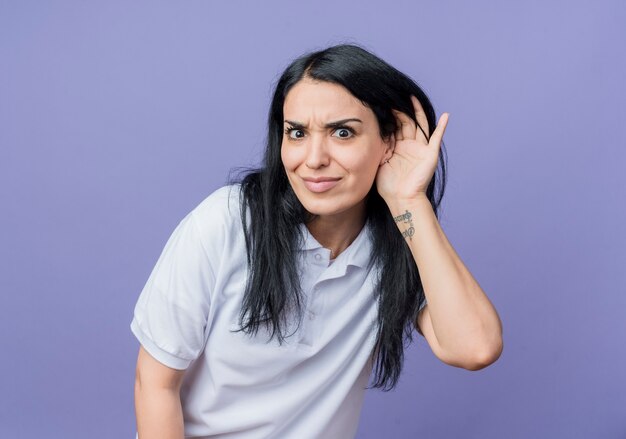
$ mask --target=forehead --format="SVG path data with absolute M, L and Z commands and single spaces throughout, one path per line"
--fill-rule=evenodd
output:
M 373 112 L 364 105 L 343 86 L 333 83 L 313 80 L 306 78 L 295 84 L 287 94 L 283 107 L 283 112 L 286 119 L 304 120 L 313 117 L 325 120 L 346 117 L 374 117 Z

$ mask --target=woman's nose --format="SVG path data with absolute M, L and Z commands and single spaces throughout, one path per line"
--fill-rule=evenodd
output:
M 306 166 L 312 169 L 316 169 L 324 166 L 328 166 L 330 159 L 326 142 L 326 140 L 323 135 L 311 135 L 310 140 L 307 151 Z

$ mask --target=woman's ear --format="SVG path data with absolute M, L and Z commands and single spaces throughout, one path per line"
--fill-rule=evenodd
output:
M 380 165 L 384 164 L 387 161 L 391 158 L 394 152 L 395 148 L 395 134 L 391 133 L 386 141 L 384 139 L 385 151 L 381 160 Z

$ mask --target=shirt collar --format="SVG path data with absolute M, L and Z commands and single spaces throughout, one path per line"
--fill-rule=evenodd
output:
M 367 266 L 370 260 L 371 244 L 371 227 L 368 220 L 355 239 L 336 259 L 343 258 L 345 265 L 352 265 L 364 268 Z M 300 222 L 299 226 L 303 239 L 303 243 L 300 249 L 302 251 L 306 251 L 324 248 L 312 235 L 304 224 Z

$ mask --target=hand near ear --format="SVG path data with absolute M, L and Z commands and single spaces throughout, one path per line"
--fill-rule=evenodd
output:
M 429 130 L 428 121 L 421 105 L 416 97 L 411 96 L 418 125 L 405 113 L 393 110 L 398 122 L 398 129 L 392 136 L 391 142 L 392 155 L 381 164 L 377 173 L 376 180 L 377 190 L 388 205 L 399 202 L 412 200 L 421 196 L 426 196 L 426 191 L 437 166 L 441 142 L 447 125 L 449 113 L 442 113 L 436 128 L 431 137 L 427 137 Z

